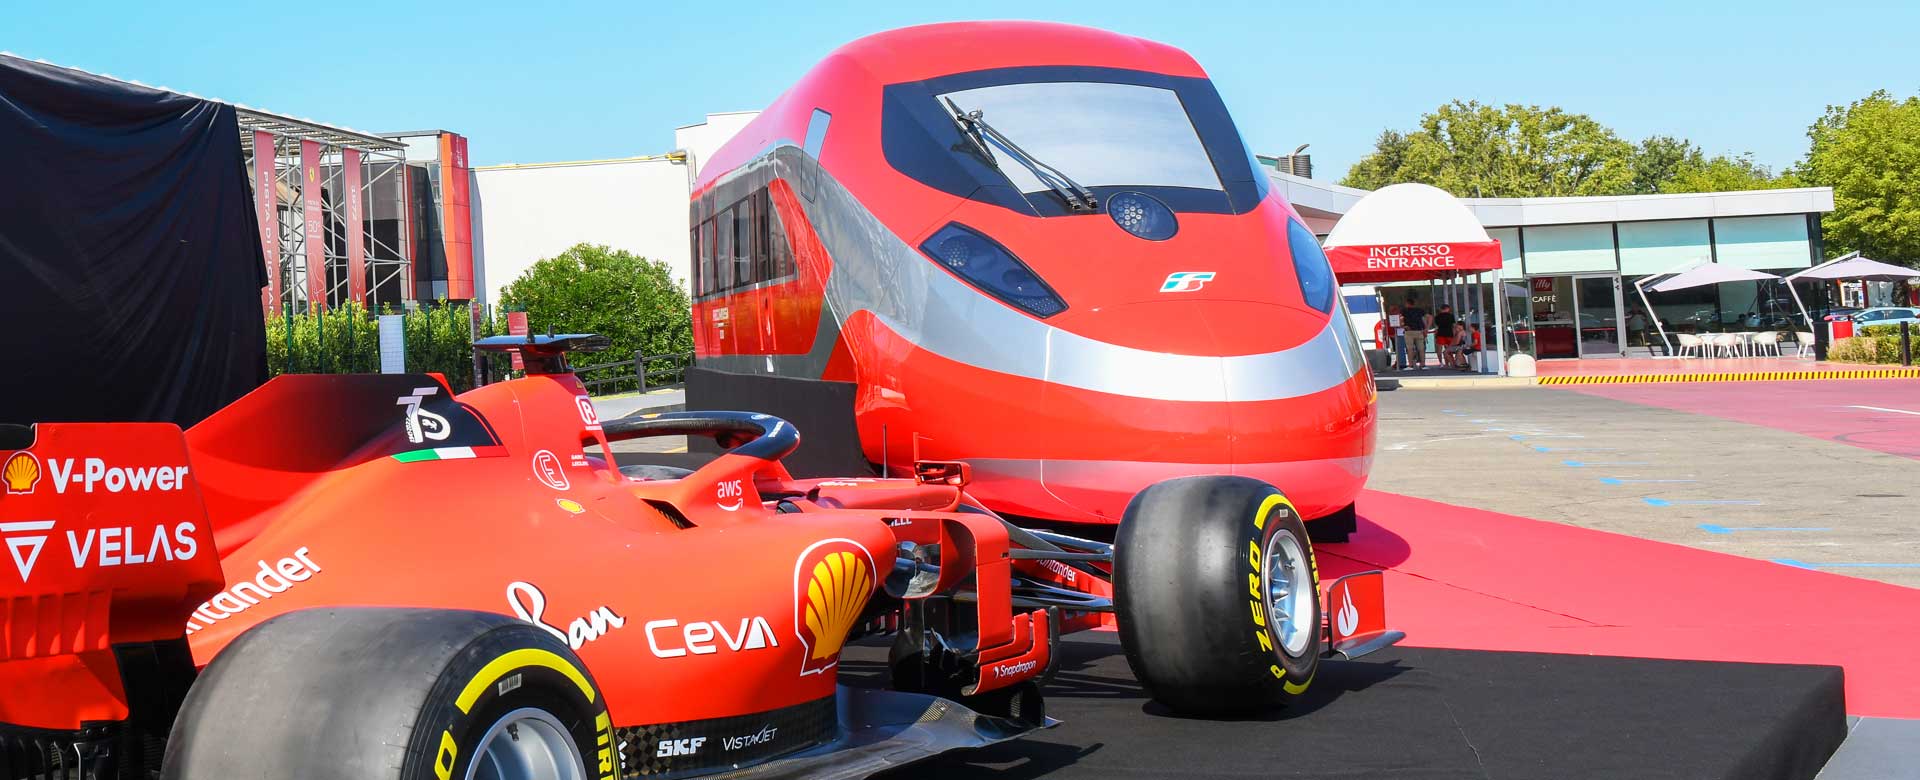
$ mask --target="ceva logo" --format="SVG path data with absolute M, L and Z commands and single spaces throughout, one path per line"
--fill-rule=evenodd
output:
M 1182 271 L 1171 273 L 1167 276 L 1160 289 L 1161 293 L 1198 291 L 1203 288 L 1205 283 L 1213 280 L 1216 276 L 1215 272 L 1207 271 Z

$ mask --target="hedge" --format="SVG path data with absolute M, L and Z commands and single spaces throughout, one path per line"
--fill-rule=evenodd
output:
M 358 303 L 348 303 L 322 313 L 285 314 L 267 319 L 267 360 L 270 377 L 285 373 L 370 373 L 380 371 L 377 318 Z M 472 315 L 469 304 L 441 303 L 403 314 L 406 349 L 405 365 L 408 373 L 442 373 L 457 392 L 473 387 Z M 504 316 L 492 317 L 483 314 L 478 326 L 481 337 L 506 333 Z

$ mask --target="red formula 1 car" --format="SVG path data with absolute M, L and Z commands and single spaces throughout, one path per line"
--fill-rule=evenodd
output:
M 1303 218 L 1269 185 L 1208 75 L 1187 53 L 1165 44 L 1089 28 L 1038 22 L 966 22 L 913 27 L 860 38 L 828 55 L 701 165 L 690 203 L 696 361 L 688 381 L 689 408 L 762 410 L 799 423 L 810 441 L 789 463 L 796 474 L 901 473 L 918 457 L 965 461 L 974 471 L 970 493 L 1001 514 L 1071 524 L 1113 525 L 1141 489 L 1181 475 L 1230 474 L 1253 477 L 1286 489 L 1317 539 L 1342 542 L 1355 525 L 1353 505 L 1372 463 L 1377 415 L 1374 387 L 1325 254 Z
M 859 777 L 945 751 L 1006 740 L 1047 724 L 1041 695 L 1060 635 L 1115 617 L 1129 661 L 1150 694 L 1178 712 L 1213 713 L 1261 708 L 1306 689 L 1323 654 L 1357 655 L 1388 644 L 1378 574 L 1349 577 L 1328 590 L 1340 616 L 1324 621 L 1312 552 L 1299 516 L 1277 489 L 1240 476 L 1188 478 L 1151 487 L 1135 500 L 1113 546 L 1012 526 L 968 497 L 966 464 L 920 461 L 909 479 L 792 480 L 780 462 L 800 438 L 783 419 L 748 413 L 681 413 L 601 423 L 563 354 L 603 339 L 551 337 L 485 339 L 481 348 L 520 351 L 531 375 L 454 396 L 437 376 L 281 376 L 185 433 L 166 425 L 49 424 L 0 430 L 0 530 L 7 556 L 0 566 L 0 777 L 130 777 L 155 767 L 174 778 L 289 777 L 418 778 Z M 614 467 L 607 442 L 654 435 L 712 435 L 729 451 L 694 472 Z M 890 689 L 840 687 L 835 669 L 847 641 L 892 635 Z

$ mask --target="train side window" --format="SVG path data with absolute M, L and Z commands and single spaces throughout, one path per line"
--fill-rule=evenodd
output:
M 715 220 L 716 234 L 713 291 L 719 293 L 732 289 L 735 283 L 735 278 L 733 257 L 735 250 L 734 238 L 735 234 L 734 225 L 735 218 L 731 208 L 717 213 Z
M 780 215 L 773 207 L 770 192 L 767 198 L 767 216 L 768 244 L 771 255 L 770 266 L 772 270 L 771 278 L 778 279 L 789 277 L 795 273 L 794 261 L 791 246 Z
M 771 224 L 774 219 L 768 190 L 763 188 L 756 191 L 751 198 L 753 216 L 754 260 L 756 267 L 757 281 L 765 282 L 777 279 L 780 275 L 775 265 L 775 257 Z
M 747 201 L 743 200 L 729 209 L 733 234 L 734 267 L 732 287 L 744 287 L 759 281 L 755 278 L 752 259 L 751 214 Z
M 687 232 L 687 257 L 693 257 L 693 279 L 687 279 L 687 284 L 693 284 L 693 298 L 698 298 L 707 294 L 707 280 L 701 279 L 701 273 L 708 270 L 701 266 L 701 227 L 694 225 L 692 230 Z
M 715 263 L 715 220 L 710 218 L 701 222 L 700 229 L 698 286 L 702 295 L 712 294 L 718 291 Z

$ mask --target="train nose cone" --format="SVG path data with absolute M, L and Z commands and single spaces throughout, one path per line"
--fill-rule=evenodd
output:
M 1281 305 L 1239 301 L 1154 301 L 1081 314 L 1079 332 L 1104 330 L 1092 320 L 1102 314 L 1133 325 L 1139 337 L 1119 342 L 1093 339 L 1059 328 L 1051 334 L 1047 359 L 1048 380 L 1040 400 L 1044 419 L 1072 421 L 1067 440 L 1039 466 L 1041 482 L 1051 495 L 1093 521 L 1117 522 L 1131 496 L 1156 481 L 1195 474 L 1240 474 L 1296 483 L 1292 492 L 1309 493 L 1320 462 L 1334 460 L 1335 489 L 1344 505 L 1363 473 L 1371 445 L 1371 392 L 1344 316 L 1318 317 Z

